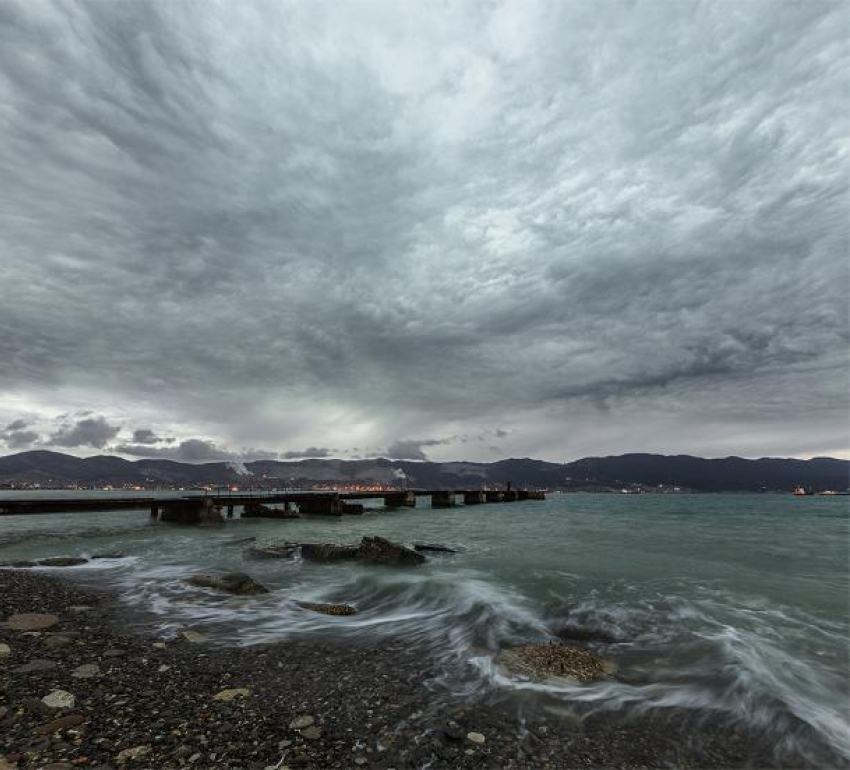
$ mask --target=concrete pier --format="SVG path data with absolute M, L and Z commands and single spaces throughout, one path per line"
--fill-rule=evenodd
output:
M 512 490 L 508 489 L 503 494 L 503 502 L 515 502 L 518 498 L 518 494 L 516 490 Z
M 491 503 L 504 501 L 504 493 L 500 491 L 486 491 L 485 494 L 486 502 Z
M 435 491 L 431 493 L 431 508 L 444 508 L 453 507 L 455 504 L 455 493 L 452 491 Z
M 213 498 L 204 497 L 204 498 L 187 499 L 176 501 L 169 501 L 162 505 L 159 517 L 159 521 L 186 524 L 222 524 L 224 520 L 221 514 L 221 507 L 215 504 Z
M 486 503 L 486 493 L 482 491 L 468 491 L 463 493 L 464 505 L 471 505 Z
M 317 495 L 307 498 L 298 500 L 299 513 L 304 514 L 333 515 L 340 516 L 344 513 L 344 501 L 337 495 L 328 494 L 326 495 Z

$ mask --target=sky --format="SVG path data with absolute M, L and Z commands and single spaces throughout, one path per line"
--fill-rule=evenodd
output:
M 0 25 L 0 455 L 31 449 L 189 460 L 375 456 L 482 461 L 526 456 L 555 461 L 636 451 L 722 456 L 850 456 L 850 259 L 848 255 L 848 125 L 850 5 L 845 2 L 627 0 L 591 2 L 515 0 L 439 3 L 379 0 L 314 3 L 281 0 L 112 2 L 1 0 Z

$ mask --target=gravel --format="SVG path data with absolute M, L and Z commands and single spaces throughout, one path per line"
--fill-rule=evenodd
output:
M 105 593 L 80 587 L 61 576 L 0 569 L 0 620 L 23 612 L 54 616 L 50 629 L 71 639 L 64 647 L 47 648 L 44 628 L 28 632 L 0 625 L 0 639 L 12 652 L 0 662 L 0 768 L 237 768 L 248 770 L 311 768 L 448 768 L 727 767 L 778 766 L 770 739 L 679 711 L 651 716 L 594 715 L 578 721 L 554 714 L 513 693 L 454 696 L 442 689 L 428 653 L 405 640 L 362 646 L 324 642 L 280 642 L 237 648 L 216 647 L 213 640 L 188 641 L 185 634 L 162 639 L 129 631 L 146 619 Z M 785 757 L 787 766 L 841 766 L 840 758 L 818 754 Z M 45 660 L 55 665 L 15 673 L 12 667 Z

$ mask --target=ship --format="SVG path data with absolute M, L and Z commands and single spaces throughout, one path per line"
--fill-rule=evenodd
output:
M 809 496 L 815 493 L 811 491 L 807 491 L 803 486 L 797 486 L 792 493 L 796 496 Z

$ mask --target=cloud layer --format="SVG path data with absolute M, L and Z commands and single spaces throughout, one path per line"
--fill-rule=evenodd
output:
M 32 3 L 0 2 L 0 175 L 0 267 L 0 421 L 6 446 L 119 447 L 124 454 L 222 460 L 250 453 L 389 454 L 477 459 L 520 453 L 552 459 L 643 449 L 711 454 L 847 454 L 848 313 L 847 5 L 841 2 L 459 3 L 444 7 L 376 0 L 331 5 L 273 2 Z M 58 426 L 56 416 L 94 412 Z

